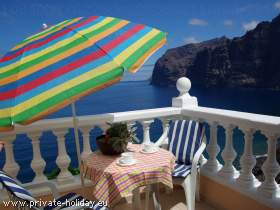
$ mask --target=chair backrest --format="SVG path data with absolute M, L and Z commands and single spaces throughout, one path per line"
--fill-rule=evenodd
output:
M 191 164 L 193 157 L 200 146 L 204 135 L 205 126 L 201 123 L 195 121 L 189 120 L 191 121 L 185 120 L 177 120 L 172 122 L 169 129 L 168 136 L 169 141 L 168 144 L 168 150 L 174 154 L 177 162 L 187 164 Z
M 6 189 L 9 195 L 12 200 L 24 201 L 28 202 L 32 201 L 36 201 L 36 200 L 27 190 L 20 186 L 16 180 L 11 177 L 6 173 L 5 172 L 0 170 L 0 182 L 3 186 L 4 189 Z M 20 209 L 25 209 L 19 205 L 21 205 L 21 203 L 18 203 L 19 210 Z M 22 203 L 23 205 L 23 202 Z

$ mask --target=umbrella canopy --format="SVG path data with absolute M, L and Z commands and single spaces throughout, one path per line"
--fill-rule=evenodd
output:
M 14 124 L 27 124 L 39 119 L 71 103 L 81 97 L 115 83 L 119 81 L 124 71 L 127 70 L 133 72 L 137 71 L 149 56 L 164 44 L 166 40 L 166 34 L 154 28 L 113 17 L 94 16 L 87 18 L 76 18 L 64 21 L 22 41 L 4 56 L 0 60 L 0 130 L 9 130 L 13 128 Z

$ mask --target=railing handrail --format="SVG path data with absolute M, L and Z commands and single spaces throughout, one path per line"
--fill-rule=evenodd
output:
M 161 117 L 169 117 L 181 114 L 181 108 L 167 107 L 165 108 L 161 108 L 149 109 L 130 111 L 111 113 L 100 114 L 94 115 L 78 116 L 79 127 L 88 126 L 92 126 L 102 124 L 108 122 L 134 121 L 154 118 Z M 4 137 L 24 133 L 45 131 L 49 130 L 58 129 L 69 128 L 73 127 L 72 117 L 61 117 L 63 118 L 47 119 L 40 120 L 29 125 L 16 125 L 14 130 L 5 132 L 0 132 L 0 139 Z M 1 139 L 4 140 L 6 139 Z
M 170 117 L 178 115 L 215 122 L 220 122 L 224 124 L 228 123 L 230 124 L 242 126 L 242 128 L 254 128 L 268 131 L 272 133 L 276 133 L 280 132 L 280 117 L 237 111 L 205 107 L 197 106 L 198 107 L 193 106 L 181 108 L 171 107 L 139 110 L 121 112 L 100 114 L 94 115 L 78 116 L 79 126 L 83 127 L 84 126 L 106 123 L 107 122 L 113 122 L 145 120 L 145 119 Z M 0 133 L 0 138 L 2 137 L 9 136 L 22 133 L 35 132 L 57 129 L 65 128 L 69 128 L 73 127 L 72 117 L 61 117 L 63 118 L 47 119 L 41 120 L 29 125 L 24 126 L 22 125 L 16 125 L 15 130 Z
M 112 113 L 113 117 L 113 122 L 133 121 L 150 119 L 157 118 L 165 118 L 172 117 L 177 115 L 181 115 L 182 108 L 168 107 L 164 107 L 166 108 L 149 109 L 139 110 L 124 112 Z
M 56 129 L 69 128 L 73 127 L 73 122 L 72 117 L 60 117 L 62 118 L 46 119 L 40 120 L 29 125 L 16 125 L 13 131 L 0 132 L 0 138 L 17 134 L 26 133 L 30 133 L 44 131 Z M 80 116 L 79 119 L 80 126 L 83 126 L 87 124 L 90 125 L 94 125 L 93 122 L 97 121 L 100 123 L 110 121 L 112 121 L 113 117 L 109 113 L 107 114 L 90 115 L 84 116 Z M 6 139 L 2 139 L 0 140 L 4 140 Z
M 280 117 L 252 113 L 229 110 L 213 108 L 197 106 L 198 107 L 184 107 L 181 112 L 182 115 L 198 119 L 202 119 L 207 121 L 216 122 L 221 122 L 224 124 L 231 124 L 240 126 L 243 128 L 256 128 L 256 130 L 260 129 L 266 131 L 268 131 L 272 133 L 276 133 L 280 132 Z

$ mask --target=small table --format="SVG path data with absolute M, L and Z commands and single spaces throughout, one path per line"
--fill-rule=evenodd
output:
M 173 188 L 172 177 L 172 172 L 175 162 L 175 158 L 173 154 L 166 150 L 160 149 L 156 153 L 148 154 L 141 153 L 142 145 L 133 144 L 129 148 L 135 151 L 134 156 L 137 161 L 136 164 L 129 166 L 119 166 L 117 163 L 117 159 L 121 156 L 111 156 L 103 155 L 100 151 L 92 152 L 82 164 L 82 170 L 84 177 L 90 179 L 95 186 L 93 193 L 96 198 L 101 201 L 106 201 L 109 206 L 111 207 L 118 203 L 123 198 L 128 196 L 134 190 L 139 187 L 159 183 L 161 183 L 172 189 Z

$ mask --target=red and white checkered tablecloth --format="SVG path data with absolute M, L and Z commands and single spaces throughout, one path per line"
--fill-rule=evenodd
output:
M 110 156 L 104 155 L 99 151 L 94 152 L 88 156 L 88 158 L 82 163 L 82 171 L 83 175 L 94 183 L 95 187 L 93 193 L 98 200 L 107 202 L 109 206 L 112 206 L 119 202 L 121 198 L 125 197 L 131 193 L 135 188 L 156 183 L 161 183 L 173 189 L 172 178 L 172 172 L 175 162 L 175 158 L 173 154 L 166 150 L 162 149 L 155 153 L 149 154 L 140 153 L 141 145 L 130 145 L 134 151 L 135 149 L 134 156 L 138 162 L 134 165 L 128 166 L 119 166 L 116 162 L 119 156 Z

